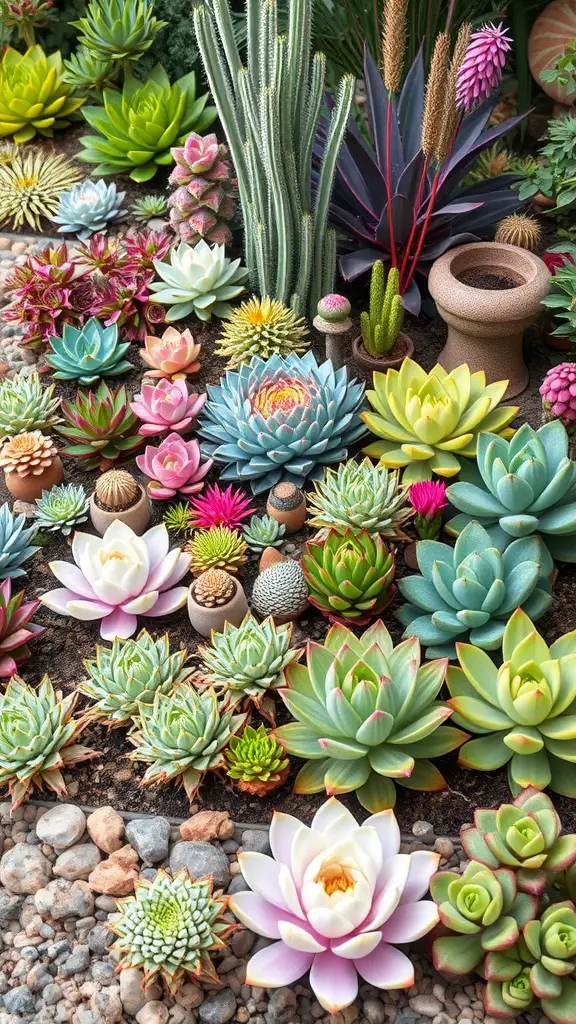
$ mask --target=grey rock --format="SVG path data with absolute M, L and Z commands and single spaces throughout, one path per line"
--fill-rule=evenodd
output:
M 254 943 L 255 937 L 254 933 L 248 929 L 243 928 L 233 934 L 230 940 L 230 946 L 235 956 L 240 957 L 246 956 L 250 951 Z
M 273 991 L 271 994 L 265 1019 L 268 1024 L 286 1024 L 293 1015 L 297 1000 L 295 992 L 291 988 L 283 987 Z
M 227 891 L 230 895 L 236 893 L 243 891 L 249 891 L 250 887 L 249 886 L 241 874 L 233 876 Z
M 56 878 L 35 893 L 35 903 L 38 913 L 44 918 L 59 920 L 70 917 L 84 918 L 92 914 L 94 907 L 94 898 L 86 882 L 72 882 L 62 878 Z
M 142 985 L 144 978 L 143 972 L 137 968 L 128 968 L 121 971 L 119 980 L 120 986 L 120 998 L 124 1009 L 124 1013 L 131 1017 L 135 1017 L 145 1004 L 147 1000 L 146 994 L 142 989 Z
M 26 983 L 32 992 L 40 992 L 53 980 L 47 969 L 47 965 L 40 962 L 33 965 L 26 975 Z
M 91 966 L 91 976 L 96 983 L 103 986 L 107 986 L 115 983 L 117 979 L 117 975 L 112 963 L 108 961 L 103 961 L 95 960 Z
M 443 1004 L 431 993 L 420 993 L 409 1000 L 409 1006 L 419 1014 L 429 1017 L 434 1017 L 443 1009 Z
M 49 1006 L 52 1005 L 56 1005 L 63 997 L 62 991 L 59 985 L 55 983 L 52 983 L 45 988 L 43 992 L 43 999 L 45 1004 Z
M 156 1000 L 148 1002 L 139 1012 L 136 1017 L 137 1024 L 167 1024 L 169 1013 L 168 1008 L 163 1001 Z
M 52 846 L 57 850 L 64 850 L 77 843 L 84 833 L 86 825 L 86 816 L 80 808 L 71 804 L 58 804 L 46 812 L 38 821 L 36 825 L 36 831 L 42 842 Z
M 19 917 L 25 897 L 16 895 L 3 888 L 0 888 L 0 921 L 6 921 L 16 919 Z
M 78 974 L 88 969 L 90 961 L 90 951 L 88 945 L 77 945 L 61 967 L 59 972 L 62 977 L 68 977 L 75 974 Z
M 61 939 L 56 942 L 49 944 L 46 949 L 46 954 L 49 959 L 54 959 L 63 953 L 70 953 L 72 948 L 70 940 L 66 939 Z
M 188 868 L 193 878 L 199 878 L 212 873 L 214 877 L 214 886 L 219 889 L 226 889 L 230 881 L 230 875 L 228 859 L 222 851 L 209 843 L 198 841 L 185 841 L 176 844 L 171 850 L 169 862 L 170 869 L 174 874 L 186 867 Z
M 257 852 L 265 854 L 270 854 L 269 834 L 267 830 L 261 830 L 252 829 L 242 832 L 242 840 L 241 844 L 244 851 Z
M 369 1024 L 384 1024 L 386 1017 L 385 1008 L 380 999 L 376 998 L 365 999 L 362 1007 L 364 1016 Z
M 86 940 L 92 953 L 104 955 L 114 940 L 114 934 L 103 924 L 97 924 L 89 931 Z
M 51 876 L 51 863 L 37 847 L 31 847 L 24 844 L 18 844 L 11 849 L 4 853 L 0 862 L 0 882 L 12 893 L 18 895 L 34 894 L 48 882 Z
M 199 1008 L 199 1020 L 206 1024 L 227 1024 L 235 1014 L 236 1010 L 236 998 L 233 992 L 229 989 L 224 989 L 208 996 L 202 1003 Z
M 33 994 L 26 984 L 8 990 L 2 997 L 5 1009 L 10 1013 L 20 1014 L 33 1013 L 35 1009 L 35 999 Z
M 148 864 L 154 864 L 164 860 L 168 854 L 169 842 L 171 827 L 169 821 L 163 817 L 135 819 L 127 823 L 125 830 L 127 840 L 134 848 L 141 859 Z
M 102 1021 L 106 1024 L 114 1024 L 122 1020 L 123 1010 L 121 1001 L 117 989 L 112 989 L 104 988 L 93 995 L 90 1000 L 90 1008 L 95 1015 L 97 1019 Z
M 420 1014 L 408 1007 L 403 1007 L 399 1009 L 395 1020 L 395 1024 L 418 1024 L 421 1020 Z
M 146 879 L 144 880 L 153 881 L 158 873 L 156 868 L 148 867 L 144 867 L 140 873 L 140 877 Z
M 28 945 L 20 948 L 20 956 L 24 959 L 28 961 L 33 962 L 39 958 L 39 954 L 35 946 Z
M 53 874 L 71 881 L 82 879 L 87 879 L 90 873 L 101 860 L 101 854 L 97 846 L 92 843 L 76 844 L 66 850 L 58 857 L 53 866 Z

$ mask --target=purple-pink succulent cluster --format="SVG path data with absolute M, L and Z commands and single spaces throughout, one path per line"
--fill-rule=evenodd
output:
M 512 40 L 506 33 L 504 25 L 489 23 L 473 34 L 457 76 L 457 105 L 466 113 L 480 102 L 491 97 L 495 88 L 500 84 Z
M 143 421 L 138 432 L 145 436 L 161 436 L 171 432 L 184 433 L 190 431 L 207 398 L 207 393 L 199 394 L 189 393 L 186 380 L 182 378 L 172 381 L 168 378 L 163 378 L 157 383 L 143 381 L 140 393 L 136 395 L 130 404 L 133 412 Z
M 158 500 L 167 500 L 178 494 L 189 496 L 200 491 L 204 485 L 204 479 L 213 464 L 212 460 L 201 461 L 200 447 L 197 439 L 186 441 L 176 432 L 169 434 L 157 447 L 147 446 L 143 454 L 136 458 L 137 466 L 150 480 L 147 486 L 149 497 Z
M 235 203 L 232 196 L 231 164 L 227 157 L 227 146 L 218 143 L 216 135 L 210 134 L 203 137 L 193 132 L 182 147 L 173 148 L 172 152 L 176 165 L 170 176 L 170 183 L 179 187 L 168 199 L 171 225 L 182 241 L 193 244 L 202 239 L 220 244 L 229 244 L 232 237 L 228 223 L 235 214 Z
M 576 363 L 565 362 L 551 368 L 546 375 L 539 390 L 542 397 L 545 414 L 550 418 L 558 418 L 567 426 L 572 426 L 576 421 Z
M 47 628 L 30 621 L 40 605 L 40 600 L 35 600 L 23 603 L 24 590 L 12 595 L 12 581 L 7 577 L 0 585 L 0 678 L 8 678 L 17 672 L 17 668 L 30 657 L 29 642 L 40 636 Z
M 234 530 L 241 526 L 244 520 L 257 511 L 250 503 L 250 498 L 245 495 L 240 488 L 229 486 L 222 491 L 217 483 L 208 487 L 204 495 L 194 498 L 190 504 L 190 525 L 195 528 L 206 529 L 221 526 Z

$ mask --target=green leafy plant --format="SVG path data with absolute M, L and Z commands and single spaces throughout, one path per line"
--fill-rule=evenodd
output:
M 42 496 L 36 499 L 34 512 L 36 526 L 39 531 L 59 532 L 68 537 L 74 528 L 88 519 L 90 501 L 82 485 L 70 483 L 58 485 L 42 492 Z
M 34 371 L 28 376 L 19 373 L 10 378 L 6 378 L 0 381 L 0 435 L 10 437 L 33 430 L 49 431 L 59 420 L 60 398 L 54 396 L 54 383 L 43 388 L 38 372 Z
M 346 530 L 343 534 L 331 530 L 324 540 L 307 542 L 302 564 L 308 586 L 310 602 L 333 621 L 354 622 L 359 625 L 369 622 L 388 606 L 395 596 L 394 577 L 394 557 L 378 534 L 373 537 L 365 531 Z
M 190 519 L 190 508 L 188 502 L 180 502 L 170 506 L 163 516 L 163 521 L 169 531 L 185 535 L 191 532 Z
M 80 179 L 80 174 L 72 162 L 60 154 L 51 154 L 34 147 L 23 150 L 16 149 L 8 162 L 0 162 L 0 226 L 10 221 L 12 230 L 17 230 L 26 224 L 36 230 L 40 230 L 42 218 L 51 218 L 58 209 L 60 193 L 71 186 Z
M 61 55 L 58 51 L 47 56 L 40 45 L 30 47 L 23 55 L 11 47 L 6 47 L 0 61 L 0 137 L 12 136 L 17 143 L 27 142 L 38 134 L 51 138 L 55 131 L 68 127 L 70 117 L 83 105 L 83 98 L 71 96 L 71 87 L 64 81 Z
M 550 83 L 558 82 L 559 85 L 569 93 L 576 91 L 576 38 L 567 43 L 566 47 L 551 67 L 544 69 L 540 74 L 540 78 L 544 81 Z
M 488 772 L 507 764 L 509 785 L 514 795 L 530 785 L 541 791 L 549 787 L 555 792 L 576 798 L 576 768 L 571 759 L 576 733 L 576 721 L 571 711 L 576 695 L 576 677 L 574 673 L 576 631 L 568 633 L 549 646 L 535 629 L 528 615 L 519 608 L 510 617 L 503 635 L 503 664 L 499 670 L 485 652 L 467 644 L 458 644 L 459 667 L 449 667 L 447 678 L 455 722 L 482 738 L 470 740 L 460 751 L 459 762 L 466 767 Z
M 137 221 L 148 221 L 152 219 L 165 217 L 168 207 L 166 198 L 159 194 L 148 194 L 134 201 L 129 209 L 131 213 Z
M 196 530 L 186 549 L 192 554 L 191 570 L 196 576 L 208 569 L 215 568 L 223 569 L 230 573 L 236 574 L 247 560 L 246 551 L 248 546 L 238 531 L 223 526 L 219 526 L 206 530 Z
M 576 201 L 576 116 L 568 115 L 548 122 L 548 143 L 541 148 L 539 156 L 541 161 L 534 166 L 529 166 L 517 185 L 519 198 L 523 200 L 530 198 L 539 193 L 556 200 L 556 208 L 551 212 L 555 215 L 560 211 L 565 210 Z
M 401 527 L 414 514 L 409 502 L 408 486 L 399 484 L 399 471 L 390 472 L 384 465 L 373 464 L 367 457 L 360 461 L 350 459 L 334 468 L 326 467 L 324 480 L 313 480 L 314 490 L 308 497 L 308 507 L 311 517 L 307 523 L 322 530 L 333 529 L 343 534 L 348 528 L 354 532 L 365 531 L 373 537 L 377 535 L 400 539 L 407 539 Z
M 228 748 L 225 753 L 227 769 L 226 773 L 236 784 L 238 789 L 251 795 L 263 797 L 282 785 L 289 771 L 289 760 L 285 755 L 285 750 L 272 734 L 268 733 L 265 727 L 262 723 L 257 729 L 246 726 L 241 736 L 231 736 Z
M 551 312 L 554 319 L 558 324 L 552 332 L 553 336 L 567 339 L 576 345 L 576 266 L 572 263 L 566 262 L 563 267 L 556 269 L 551 281 L 550 291 L 542 301 L 542 305 Z
M 446 781 L 429 759 L 440 756 L 460 746 L 468 736 L 462 730 L 442 725 L 451 715 L 450 708 L 437 700 L 446 672 L 446 660 L 440 660 L 420 665 L 420 643 L 413 637 L 394 648 L 390 634 L 380 620 L 358 638 L 347 627 L 335 626 L 330 629 L 323 645 L 309 642 L 306 666 L 292 665 L 285 672 L 286 687 L 279 691 L 286 706 L 296 720 L 275 730 L 275 735 L 290 754 L 309 759 L 297 776 L 294 789 L 298 793 L 309 794 L 325 791 L 331 796 L 355 791 L 361 804 L 372 813 L 394 806 L 396 795 L 394 781 L 409 789 L 428 791 L 445 789 Z
M 62 408 L 64 423 L 56 426 L 56 430 L 68 441 L 62 453 L 71 458 L 86 460 L 85 469 L 91 470 L 99 467 L 101 471 L 107 470 L 119 459 L 128 455 L 146 439 L 138 433 L 139 420 L 130 408 L 128 394 L 124 386 L 111 390 L 103 380 L 94 392 L 77 391 L 75 401 L 63 401 Z
M 138 60 L 149 48 L 158 34 L 167 23 L 154 17 L 154 3 L 149 0 L 89 0 L 85 15 L 71 24 L 79 31 L 78 39 L 94 57 L 102 61 L 110 60 L 124 62 Z
M 243 536 L 248 546 L 252 551 L 261 552 L 267 547 L 280 547 L 285 538 L 285 526 L 272 517 L 266 515 L 261 517 L 257 516 L 252 516 L 249 523 L 243 528 Z
M 80 93 L 88 95 L 92 94 L 96 100 L 100 100 L 103 89 L 113 86 L 120 73 L 120 68 L 116 61 L 108 59 L 102 60 L 98 58 L 85 46 L 80 46 L 64 63 L 63 80 Z
M 390 268 L 386 279 L 383 261 L 377 260 L 373 265 L 371 275 L 369 312 L 362 312 L 360 318 L 362 338 L 367 352 L 375 358 L 380 358 L 392 348 L 398 337 L 404 321 L 404 305 L 399 290 L 399 272 L 397 268 Z

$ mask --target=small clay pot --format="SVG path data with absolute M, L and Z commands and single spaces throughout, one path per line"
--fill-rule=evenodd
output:
M 280 482 L 273 487 L 269 494 L 265 513 L 284 526 L 286 534 L 291 534 L 298 531 L 305 524 L 307 513 L 305 494 L 292 484 Z
M 187 605 L 188 615 L 192 626 L 200 635 L 209 638 L 212 630 L 222 632 L 227 621 L 235 626 L 239 626 L 249 610 L 247 600 L 243 589 L 238 580 L 234 579 L 235 593 L 227 604 L 213 607 L 207 607 L 199 604 L 195 599 L 192 588 L 193 584 L 188 588 Z
M 92 493 L 90 501 L 90 515 L 92 523 L 97 532 L 103 536 L 107 529 L 115 520 L 119 520 L 132 529 L 137 535 L 141 535 L 146 529 L 150 521 L 151 515 L 151 509 L 150 500 L 146 490 L 139 484 L 140 496 L 136 503 L 127 509 L 118 511 L 109 511 L 98 506 L 95 499 L 95 493 Z
M 538 193 L 532 197 L 532 201 L 535 206 L 540 210 L 545 209 L 553 209 L 556 205 L 556 199 L 553 197 L 546 196 L 542 193 Z
M 64 481 L 64 472 L 61 460 L 58 455 L 45 470 L 39 475 L 30 474 L 25 476 L 16 472 L 5 472 L 5 485 L 14 498 L 27 502 L 33 502 L 37 498 L 41 497 L 43 490 L 48 490 Z
M 269 567 L 279 562 L 288 560 L 286 556 L 276 548 L 269 546 L 264 549 L 259 561 L 259 572 L 262 572 Z
M 362 337 L 358 336 L 353 342 L 352 346 L 354 359 L 361 365 L 370 370 L 384 372 L 391 368 L 399 368 L 405 358 L 411 358 L 414 351 L 414 345 L 411 338 L 405 332 L 400 332 L 392 348 L 383 356 L 378 358 L 370 355 L 364 345 Z
M 557 352 L 573 352 L 575 348 L 574 342 L 571 342 L 569 337 L 557 336 L 553 334 L 556 325 L 551 315 L 544 318 L 544 341 L 547 348 Z

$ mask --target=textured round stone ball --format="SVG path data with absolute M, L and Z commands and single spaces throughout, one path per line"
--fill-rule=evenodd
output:
M 251 601 L 252 607 L 260 616 L 265 617 L 271 615 L 276 619 L 288 620 L 296 617 L 304 611 L 308 602 L 308 588 L 303 571 L 299 563 L 293 560 L 287 560 L 271 565 L 258 576 L 254 584 Z

